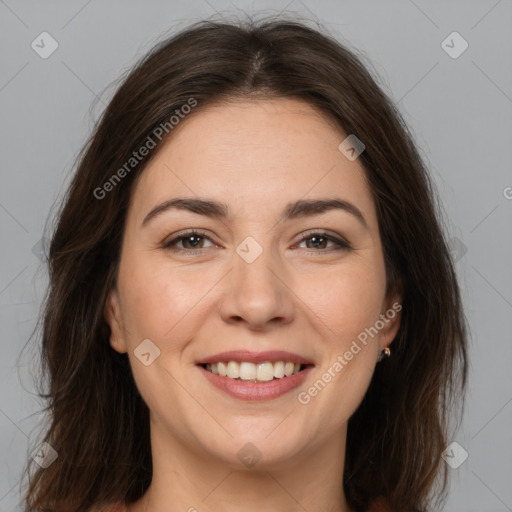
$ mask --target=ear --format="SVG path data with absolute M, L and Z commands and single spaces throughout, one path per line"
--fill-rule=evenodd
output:
M 390 345 L 393 341 L 399 329 L 401 320 L 402 298 L 400 294 L 391 294 L 384 302 L 380 317 L 385 326 L 381 329 L 379 342 L 380 346 L 380 350 Z
M 106 321 L 110 328 L 111 333 L 110 336 L 110 344 L 113 349 L 119 353 L 123 353 L 127 352 L 126 339 L 125 341 L 124 331 L 121 314 L 119 297 L 117 289 L 114 286 L 109 293 L 105 304 L 104 315 Z

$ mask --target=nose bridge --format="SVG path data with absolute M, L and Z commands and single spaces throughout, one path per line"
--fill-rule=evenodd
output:
M 282 322 L 289 322 L 292 316 L 293 306 L 289 291 L 283 282 L 283 278 L 279 276 L 282 265 L 279 259 L 278 252 L 271 247 L 269 237 L 265 237 L 265 243 L 261 243 L 254 237 L 248 235 L 236 248 L 236 252 L 233 256 L 233 270 L 229 274 L 229 288 L 222 303 L 220 310 L 225 321 L 244 319 L 251 327 L 261 329 L 266 323 L 278 319 Z

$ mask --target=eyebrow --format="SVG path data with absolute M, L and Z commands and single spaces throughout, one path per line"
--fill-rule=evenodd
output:
M 360 210 L 353 204 L 345 200 L 335 198 L 329 199 L 300 200 L 287 204 L 282 213 L 279 222 L 316 215 L 319 215 L 331 210 L 341 210 L 351 214 L 358 219 L 365 228 L 368 229 L 368 225 L 365 218 Z M 164 202 L 154 207 L 145 217 L 142 223 L 143 226 L 162 213 L 174 209 L 187 211 L 212 218 L 216 218 L 222 220 L 226 220 L 230 218 L 228 204 L 216 201 L 198 198 L 183 198 L 175 198 Z

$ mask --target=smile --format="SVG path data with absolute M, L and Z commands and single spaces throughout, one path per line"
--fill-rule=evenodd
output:
M 210 355 L 196 361 L 196 366 L 210 385 L 233 398 L 241 400 L 256 401 L 272 400 L 287 394 L 301 385 L 316 365 L 313 360 L 293 352 L 277 350 L 258 352 L 242 349 L 238 349 Z
M 245 361 L 230 361 L 222 362 L 215 363 L 209 363 L 202 365 L 206 370 L 214 374 L 231 379 L 251 382 L 256 383 L 268 382 L 273 380 L 286 378 L 296 374 L 305 369 L 307 365 L 296 363 L 289 361 L 281 361 L 256 363 Z

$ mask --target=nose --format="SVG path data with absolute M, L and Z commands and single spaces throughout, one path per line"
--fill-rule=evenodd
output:
M 286 271 L 272 252 L 264 249 L 260 256 L 250 263 L 236 253 L 233 258 L 233 267 L 224 280 L 224 288 L 218 309 L 224 322 L 232 324 L 244 324 L 250 329 L 256 331 L 267 330 L 273 326 L 289 324 L 293 319 L 295 310 L 294 303 L 296 299 L 291 289 L 287 283 Z

